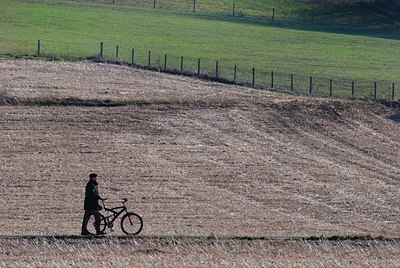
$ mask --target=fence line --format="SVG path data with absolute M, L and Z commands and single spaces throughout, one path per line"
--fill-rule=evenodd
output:
M 199 58 L 194 58 L 164 54 L 163 60 L 156 57 L 152 59 L 152 51 L 146 51 L 148 56 L 143 56 L 146 52 L 142 52 L 141 56 L 135 48 L 130 48 L 130 60 L 121 57 L 120 49 L 119 45 L 115 46 L 115 54 L 110 56 L 105 54 L 105 46 L 104 42 L 99 42 L 98 53 L 94 52 L 95 59 L 113 62 L 166 72 L 194 76 L 211 80 L 227 83 L 243 85 L 263 89 L 270 89 L 304 95 L 327 97 L 337 97 L 358 99 L 391 100 L 389 101 L 399 100 L 400 93 L 396 86 L 395 80 L 391 82 L 385 81 L 375 81 L 351 80 L 339 79 L 337 80 L 318 77 L 296 75 L 293 73 L 281 73 L 273 71 L 266 71 L 258 70 L 254 67 L 249 70 L 242 70 L 236 65 L 223 68 L 222 62 L 216 60 L 212 63 L 207 65 Z M 38 39 L 36 56 L 54 55 L 53 54 L 43 51 L 42 46 L 43 42 Z

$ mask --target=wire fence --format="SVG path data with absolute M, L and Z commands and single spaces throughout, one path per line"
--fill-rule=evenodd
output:
M 128 49 L 123 49 L 119 46 L 107 46 L 103 41 L 97 44 L 89 43 L 67 43 L 62 45 L 58 43 L 38 40 L 37 43 L 31 42 L 26 42 L 24 51 L 9 53 L 21 56 L 21 53 L 30 56 L 53 57 L 87 59 L 102 61 L 134 66 L 164 72 L 199 77 L 205 79 L 226 83 L 242 85 L 256 88 L 287 92 L 293 94 L 327 97 L 399 101 L 400 90 L 396 85 L 396 81 L 351 79 L 310 76 L 300 74 L 280 72 L 258 68 L 244 68 L 239 65 L 232 65 L 220 60 L 205 59 L 165 54 L 160 52 L 134 48 Z
M 219 60 L 205 59 L 183 56 L 169 55 L 151 51 L 133 49 L 122 54 L 120 46 L 105 48 L 104 43 L 100 43 L 99 57 L 125 62 L 124 63 L 161 71 L 200 77 L 223 82 L 249 86 L 262 89 L 273 89 L 271 90 L 290 92 L 296 94 L 326 97 L 332 97 L 362 99 L 375 99 L 396 100 L 400 97 L 394 81 L 373 80 L 369 81 L 358 79 L 337 79 L 322 77 L 314 77 L 291 73 L 277 72 L 270 70 L 251 68 L 243 68 L 239 65 L 228 65 Z

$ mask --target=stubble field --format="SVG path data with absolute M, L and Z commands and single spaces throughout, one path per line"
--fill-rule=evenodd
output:
M 0 213 L 2 220 L 1 235 L 15 238 L 0 240 L 1 249 L 13 248 L 3 255 L 0 264 L 15 263 L 22 266 L 23 260 L 51 261 L 55 254 L 67 261 L 69 253 L 75 252 L 75 266 L 83 266 L 87 257 L 85 249 L 98 247 L 101 252 L 100 261 L 115 255 L 114 249 L 120 247 L 125 261 L 114 263 L 117 267 L 131 264 L 136 258 L 127 258 L 139 250 L 150 265 L 174 266 L 187 258 L 196 266 L 227 266 L 231 264 L 253 266 L 286 266 L 285 258 L 294 266 L 299 258 L 305 258 L 309 265 L 325 265 L 348 266 L 351 260 L 355 266 L 399 266 L 399 240 L 322 242 L 277 240 L 226 240 L 227 237 L 269 237 L 276 238 L 322 236 L 366 236 L 395 238 L 400 236 L 399 201 L 400 156 L 399 111 L 358 102 L 292 96 L 124 67 L 83 62 L 77 63 L 9 60 L 0 62 L 0 175 Z M 101 194 L 116 203 L 123 197 L 129 198 L 128 207 L 143 216 L 145 224 L 142 236 L 125 242 L 111 238 L 102 240 L 57 240 L 47 244 L 47 240 L 17 238 L 26 235 L 79 235 L 83 209 L 84 188 L 89 172 L 98 172 Z M 30 251 L 41 250 L 47 254 L 19 259 L 13 258 L 17 248 L 31 247 Z M 273 256 L 272 252 L 281 252 L 285 257 Z M 163 251 L 176 253 L 172 255 L 162 255 Z M 326 249 L 319 247 L 318 242 L 327 245 Z M 118 225 L 114 234 L 121 235 Z M 160 241 L 157 236 L 168 237 Z

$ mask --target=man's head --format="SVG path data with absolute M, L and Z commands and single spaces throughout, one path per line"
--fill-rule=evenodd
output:
M 96 181 L 97 179 L 97 174 L 95 173 L 91 173 L 89 176 L 90 180 L 92 180 Z

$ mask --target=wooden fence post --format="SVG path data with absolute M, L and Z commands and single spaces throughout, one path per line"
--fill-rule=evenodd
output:
M 314 13 L 312 10 L 311 17 L 311 25 L 315 24 L 314 23 Z
M 274 73 L 275 72 L 271 71 L 271 87 L 273 90 L 274 86 Z
M 273 22 L 275 19 L 275 8 L 273 8 L 272 19 Z
M 377 95 L 377 83 L 375 80 L 374 85 L 374 98 L 376 101 Z
M 156 0 L 154 0 L 153 3 L 153 9 L 157 8 L 156 7 Z
M 216 61 L 216 78 L 219 78 L 219 70 L 218 61 Z
M 116 49 L 116 57 L 118 60 L 119 56 L 119 47 L 117 44 Z
M 353 80 L 352 85 L 352 98 L 354 98 L 355 92 L 355 83 Z
M 168 69 L 167 68 L 167 54 L 165 54 L 164 57 L 164 70 Z
M 151 51 L 149 51 L 148 54 L 148 67 L 152 66 L 151 65 Z
M 310 88 L 309 95 L 312 95 L 313 91 L 313 78 L 314 77 L 310 76 Z
M 350 17 L 349 25 L 349 29 L 351 32 L 352 28 L 352 17 Z
M 290 75 L 291 83 L 291 90 L 293 93 L 294 89 L 294 75 L 292 74 Z
M 100 58 L 103 58 L 104 47 L 104 43 L 102 42 L 100 42 Z
M 180 70 L 181 74 L 183 71 L 183 66 L 184 58 L 185 57 L 181 56 Z
M 254 88 L 255 84 L 255 67 L 253 67 L 252 70 L 252 85 Z
M 40 40 L 38 40 L 37 45 L 37 56 L 40 56 L 41 48 L 41 44 Z
M 132 66 L 134 63 L 135 49 L 133 48 L 132 47 L 131 60 Z
M 235 14 L 235 4 L 233 4 L 232 15 L 234 18 Z
M 196 10 L 196 0 L 193 0 L 193 11 L 195 14 Z
M 199 76 L 200 76 L 201 70 L 201 60 L 199 57 L 198 59 L 197 74 Z
M 329 96 L 332 97 L 333 95 L 333 81 L 334 80 L 330 79 L 330 86 L 329 91 L 330 89 L 329 94 Z
M 395 84 L 393 81 L 392 86 L 392 99 L 394 102 L 395 96 Z
M 237 77 L 237 65 L 234 65 L 234 78 L 233 78 L 236 83 Z

